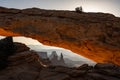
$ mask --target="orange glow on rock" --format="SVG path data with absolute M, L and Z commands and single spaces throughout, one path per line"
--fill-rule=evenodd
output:
M 113 63 L 119 65 L 120 65 L 120 36 L 119 38 L 120 32 L 119 33 L 120 27 L 120 18 L 113 16 L 115 15 L 100 13 L 82 13 L 80 14 L 73 11 L 61 11 L 34 9 L 14 10 L 14 12 L 9 9 L 4 10 L 0 11 L 0 35 L 7 36 L 23 36 L 32 38 L 37 40 L 42 43 L 46 45 L 60 47 L 71 50 L 72 51 L 83 56 L 93 60 L 100 63 Z

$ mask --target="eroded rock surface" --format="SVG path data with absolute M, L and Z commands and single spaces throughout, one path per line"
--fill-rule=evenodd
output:
M 13 55 L 15 50 L 14 51 L 14 46 L 12 37 L 8 37 L 4 39 L 1 39 L 0 42 L 0 70 L 6 68 L 8 65 L 8 61 L 7 60 L 9 56 Z
M 120 66 L 119 66 L 112 64 L 100 64 L 102 63 L 97 64 L 93 67 L 94 66 L 90 66 L 87 64 L 85 64 L 77 68 L 71 68 L 60 66 L 54 66 L 50 65 L 45 67 L 37 53 L 34 51 L 30 51 L 28 47 L 23 44 L 18 43 L 20 44 L 18 45 L 14 45 L 15 46 L 14 48 L 16 49 L 13 49 L 14 51 L 14 54 L 13 53 L 11 54 L 7 57 L 6 58 L 8 62 L 9 63 L 5 63 L 9 66 L 7 66 L 3 69 L 0 70 L 0 80 L 120 80 Z M 8 37 L 2 40 L 1 39 L 2 43 L 6 43 L 6 45 L 9 45 L 9 42 L 8 43 L 5 41 L 9 41 L 13 44 L 12 37 Z M 1 58 L 2 56 L 1 54 L 6 54 L 7 56 L 7 53 L 4 53 L 2 52 L 0 55 Z M 0 46 L 4 45 L 5 44 L 0 44 Z M 9 49 L 11 48 L 6 48 Z M 15 51 L 16 50 L 17 48 L 17 51 Z M 23 47 L 24 45 L 24 49 Z M 0 66 L 1 68 L 1 64 Z
M 46 10 L 35 8 L 30 8 L 21 10 L 17 9 L 10 9 L 1 7 L 0 10 L 0 35 L 11 36 L 23 36 L 30 37 L 36 39 L 40 42 L 47 45 L 54 46 L 62 47 L 67 49 L 71 50 L 76 53 L 84 56 L 97 62 L 104 63 L 113 63 L 119 65 L 120 65 L 120 18 L 115 16 L 111 14 L 99 13 L 78 13 L 74 11 L 64 11 L 50 10 Z

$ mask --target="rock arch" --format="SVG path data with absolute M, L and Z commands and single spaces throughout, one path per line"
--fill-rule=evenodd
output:
M 2 7 L 0 7 L 0 35 L 7 36 L 21 36 L 30 37 L 36 39 L 42 43 L 46 45 L 61 47 L 72 50 L 72 51 L 84 56 L 97 62 L 101 62 L 102 63 L 107 62 L 114 63 L 120 65 L 120 36 L 119 38 L 120 32 L 120 18 L 114 16 L 110 14 L 98 13 L 82 13 L 80 14 L 73 11 L 62 11 L 50 10 L 46 10 L 35 8 L 19 10 L 20 9 L 10 9 Z

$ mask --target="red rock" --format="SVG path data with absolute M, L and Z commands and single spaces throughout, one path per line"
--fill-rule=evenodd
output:
M 91 68 L 91 71 L 87 71 L 89 70 L 86 68 L 87 69 L 83 68 L 85 69 L 72 68 L 57 66 L 53 68 L 47 67 L 43 67 L 41 63 L 40 65 L 40 60 L 38 55 L 35 52 L 31 51 L 27 51 L 19 53 L 13 55 L 8 58 L 9 63 L 10 62 L 8 67 L 7 68 L 0 71 L 0 80 L 20 80 L 18 79 L 25 80 L 29 80 L 27 79 L 32 80 L 95 80 L 93 79 L 100 80 L 118 80 L 120 79 L 119 74 L 120 76 L 119 72 L 120 73 L 120 67 L 118 66 L 115 68 L 112 70 L 108 67 L 111 67 L 110 66 L 106 66 L 106 64 L 101 64 L 101 65 L 109 68 L 105 68 L 99 69 L 98 69 L 94 67 L 95 68 Z M 91 67 L 89 66 L 88 66 L 87 67 Z M 115 64 L 114 66 L 116 66 Z M 119 67 L 118 69 L 117 67 L 118 67 Z
M 12 40 L 12 37 L 8 37 L 6 38 L 1 40 L 0 43 L 1 48 L 2 52 L 1 54 L 5 51 L 10 50 L 8 49 L 16 50 L 13 48 L 17 47 L 18 50 L 19 50 L 20 47 L 20 51 L 19 51 L 15 51 L 19 53 L 12 53 L 6 58 L 8 62 L 7 63 L 8 66 L 0 71 L 0 80 L 95 80 L 120 80 L 120 66 L 119 66 L 112 64 L 100 64 L 100 63 L 92 67 L 86 64 L 85 64 L 78 68 L 71 68 L 60 66 L 44 66 L 44 65 L 41 60 L 39 56 L 35 51 L 31 51 L 28 49 L 21 49 L 21 47 L 26 47 L 26 45 L 20 43 L 16 45 L 14 45 L 15 47 L 10 47 L 14 44 Z M 9 46 L 9 47 L 6 48 L 6 46 Z M 1 58 L 3 57 L 0 54 Z M 5 46 L 4 48 L 1 47 Z M 21 52 L 22 51 L 24 52 Z M 4 62 L 4 59 L 3 60 Z
M 0 80 L 20 80 L 18 79 L 23 80 L 36 80 L 39 75 L 40 70 L 42 69 L 42 65 L 40 63 L 39 57 L 35 52 L 27 51 L 25 52 L 18 53 L 13 55 L 8 58 L 9 63 L 7 68 L 0 71 Z
M 40 42 L 46 45 L 60 47 L 68 49 L 76 53 L 86 57 L 100 63 L 113 63 L 119 65 L 120 65 L 120 36 L 120 18 L 115 16 L 111 14 L 99 13 L 77 13 L 74 11 L 65 11 L 49 10 L 45 10 L 36 8 L 32 8 L 20 10 L 15 9 L 13 10 L 6 8 L 0 8 L 0 35 L 11 36 L 23 36 L 30 37 L 34 39 L 36 39 Z

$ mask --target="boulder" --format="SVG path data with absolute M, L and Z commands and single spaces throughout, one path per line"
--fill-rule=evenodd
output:
M 29 51 L 30 49 L 30 48 L 26 46 L 26 45 L 22 43 L 14 42 L 15 53 L 21 53 L 19 52 Z
M 113 69 L 117 66 L 116 65 L 109 63 L 97 63 L 94 68 L 101 69 Z
M 38 54 L 34 53 L 36 52 L 28 51 L 24 52 L 26 51 L 19 53 L 18 53 L 8 57 L 8 62 L 9 62 L 7 67 L 6 68 L 1 70 L 0 73 L 0 80 L 36 80 L 38 77 L 41 70 L 43 66 L 41 65 L 40 60 Z
M 9 56 L 13 55 L 14 51 L 14 46 L 12 37 L 7 37 L 5 38 L 0 40 L 0 70 L 6 68 L 8 64 L 8 61 L 7 60 Z
M 85 64 L 81 65 L 81 66 L 76 69 L 78 70 L 89 70 L 93 68 L 93 66 L 89 66 L 88 64 Z

